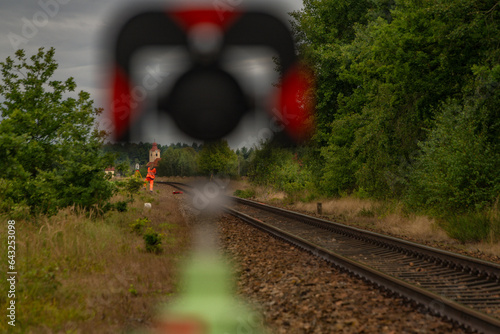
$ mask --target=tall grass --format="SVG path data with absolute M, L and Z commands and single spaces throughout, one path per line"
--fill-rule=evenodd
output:
M 42 333 L 65 332 L 83 333 L 92 332 L 119 332 L 129 328 L 142 327 L 150 321 L 155 306 L 159 300 L 173 293 L 176 285 L 176 264 L 187 243 L 188 231 L 182 215 L 177 210 L 177 204 L 169 190 L 165 189 L 153 197 L 142 195 L 136 199 L 127 212 L 111 212 L 102 218 L 92 218 L 71 208 L 60 211 L 56 216 L 41 219 L 35 224 L 30 221 L 16 221 L 16 269 L 18 273 L 16 288 L 16 327 L 12 328 L 4 321 L 0 322 L 0 332 L 19 333 Z M 141 217 L 148 217 L 154 230 L 165 237 L 160 254 L 146 252 L 144 238 L 130 231 L 129 223 Z M 7 283 L 0 283 L 0 308 L 7 309 Z M 144 201 L 152 202 L 154 207 L 146 212 L 143 207 Z M 0 242 L 0 252 L 7 255 L 6 242 Z M 0 230 L 0 240 L 7 240 L 6 228 Z M 3 217 L 2 221 L 7 221 L 9 217 Z M 124 199 L 118 196 L 117 201 Z
M 490 208 L 479 211 L 445 216 L 442 223 L 443 227 L 451 237 L 456 239 L 463 243 L 472 242 L 487 242 L 494 243 L 500 241 L 500 213 L 497 202 Z

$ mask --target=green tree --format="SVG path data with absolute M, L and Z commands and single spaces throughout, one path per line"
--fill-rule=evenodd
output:
M 289 195 L 294 196 L 305 190 L 314 191 L 312 172 L 305 164 L 303 157 L 307 157 L 308 153 L 308 148 L 299 146 L 291 147 L 277 140 L 270 140 L 261 144 L 259 148 L 255 150 L 254 157 L 250 162 L 248 174 L 250 180 L 256 184 L 270 186 L 283 191 Z
M 183 145 L 181 149 L 180 146 L 172 145 L 162 152 L 162 159 L 161 159 L 157 170 L 158 172 L 158 176 L 193 176 L 197 174 L 198 167 L 197 166 L 197 153 L 192 147 Z
M 238 162 L 236 153 L 230 148 L 226 140 L 223 139 L 204 143 L 203 147 L 199 153 L 198 158 L 198 166 L 201 172 L 207 175 L 211 175 L 220 173 L 228 175 L 235 175 L 237 171 L 237 164 Z
M 0 167 L 3 172 L 1 176 L 0 200 L 2 211 L 12 211 L 28 209 L 31 214 L 54 214 L 59 208 L 74 205 L 86 208 L 102 208 L 113 192 L 113 187 L 106 179 L 104 169 L 113 163 L 113 158 L 102 153 L 101 148 L 105 133 L 97 130 L 96 118 L 103 110 L 94 108 L 88 93 L 82 91 L 78 93 L 76 98 L 65 96 L 77 88 L 73 78 L 62 81 L 50 80 L 58 66 L 54 57 L 56 51 L 52 48 L 46 51 L 41 47 L 37 53 L 28 59 L 23 50 L 17 50 L 14 59 L 8 57 L 5 61 L 0 63 L 2 79 L 0 94 L 3 100 L 0 105 L 2 121 L 0 123 Z
M 301 54 L 312 64 L 318 78 L 317 101 L 318 134 L 315 143 L 319 158 L 316 163 L 323 166 L 318 176 L 323 190 L 328 193 L 350 192 L 359 187 L 375 197 L 399 196 L 406 190 L 402 182 L 394 188 L 385 175 L 397 173 L 404 179 L 408 178 L 409 165 L 420 148 L 417 143 L 426 139 L 427 133 L 423 129 L 431 126 L 441 103 L 449 98 L 463 100 L 471 96 L 482 99 L 488 110 L 499 110 L 497 68 L 499 61 L 498 45 L 500 38 L 497 0 L 377 0 L 359 1 L 339 0 L 324 1 L 306 0 L 301 11 L 292 13 L 294 29 Z M 499 114 L 490 112 L 488 135 L 491 141 L 500 134 Z
M 316 79 L 316 112 L 317 132 L 316 139 L 322 144 L 326 142 L 330 131 L 329 125 L 334 120 L 338 107 L 337 95 L 341 93 L 349 95 L 353 88 L 352 85 L 339 77 L 339 72 L 343 56 L 341 46 L 352 41 L 355 37 L 355 28 L 357 24 L 364 24 L 369 20 L 367 15 L 371 8 L 376 7 L 372 0 L 305 0 L 303 9 L 290 13 L 292 28 L 300 54 L 305 61 L 313 68 Z
M 193 148 L 188 146 L 189 147 L 184 147 L 180 149 L 179 162 L 178 162 L 181 176 L 191 176 L 196 175 L 198 167 L 197 164 L 197 152 Z
M 243 147 L 242 149 L 237 149 L 236 152 L 235 152 L 238 158 L 238 175 L 241 176 L 246 176 L 248 173 L 251 162 L 253 160 L 254 156 L 254 149 L 252 148 L 248 149 L 247 147 Z
M 442 111 L 437 117 L 435 127 L 430 131 L 429 138 L 420 144 L 422 152 L 411 175 L 408 196 L 409 203 L 419 209 L 424 208 L 430 209 L 440 214 L 463 212 L 472 212 L 483 209 L 497 200 L 500 193 L 500 152 L 498 144 L 488 141 L 488 111 L 469 102 L 464 106 L 453 99 L 443 105 Z
M 128 157 L 127 157 L 118 164 L 115 163 L 117 172 L 122 176 L 125 177 L 127 177 L 133 174 L 132 165 Z
M 333 192 L 325 186 L 330 183 L 322 178 L 324 166 L 328 166 L 329 157 L 324 154 L 323 146 L 328 145 L 332 131 L 332 122 L 339 117 L 338 113 L 342 102 L 339 96 L 350 96 L 358 85 L 340 76 L 341 69 L 345 56 L 344 45 L 348 45 L 356 38 L 356 30 L 359 25 L 365 25 L 377 15 L 387 16 L 394 4 L 392 0 L 305 0 L 303 9 L 291 13 L 291 23 L 300 55 L 309 66 L 313 69 L 316 80 L 316 90 L 315 97 L 316 101 L 315 114 L 316 132 L 309 146 L 314 150 L 309 153 L 310 159 L 308 159 L 309 169 L 314 170 L 313 176 L 315 184 L 329 193 Z M 353 179 L 354 175 L 342 176 L 343 179 Z M 340 159 L 349 159 L 347 156 Z
M 178 166 L 179 154 L 179 150 L 174 147 L 175 146 L 171 146 L 162 152 L 161 156 L 162 158 L 157 169 L 158 176 L 178 176 L 179 174 Z

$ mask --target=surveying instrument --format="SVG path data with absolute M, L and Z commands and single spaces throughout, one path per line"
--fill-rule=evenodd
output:
M 135 170 L 134 177 L 136 177 L 142 179 L 142 176 L 139 170 L 140 166 L 139 163 L 136 163 L 135 166 Z

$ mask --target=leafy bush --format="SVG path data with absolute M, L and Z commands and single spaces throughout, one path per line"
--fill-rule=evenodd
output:
M 294 195 L 304 191 L 313 187 L 312 179 L 312 175 L 308 169 L 304 168 L 301 162 L 297 157 L 297 155 L 293 155 L 290 153 L 286 160 L 276 169 L 276 182 L 277 188 L 284 191 L 289 195 Z
M 255 158 L 251 164 L 249 173 L 250 179 L 254 184 L 268 185 L 272 186 L 276 189 L 286 192 L 289 196 L 294 197 L 299 193 L 315 187 L 311 170 L 306 167 L 302 159 L 302 155 L 299 148 L 293 151 L 287 148 L 279 147 L 279 144 L 268 142 L 255 152 Z
M 29 208 L 29 213 L 34 216 L 41 214 L 54 214 L 62 207 L 75 206 L 101 213 L 116 188 L 107 179 L 104 169 L 113 163 L 113 156 L 102 153 L 101 148 L 106 133 L 98 130 L 96 120 L 102 109 L 94 108 L 89 94 L 83 91 L 79 92 L 76 97 L 66 97 L 77 88 L 72 77 L 64 81 L 50 80 L 58 66 L 55 60 L 55 51 L 52 47 L 48 52 L 41 48 L 29 60 L 23 50 L 16 51 L 14 60 L 10 57 L 0 64 L 1 73 L 0 86 L 0 168 L 7 187 L 0 187 L 0 200 L 5 203 L 1 209 L 5 211 L 19 210 L 19 205 Z
M 137 289 L 135 288 L 133 284 L 130 284 L 130 286 L 128 290 L 131 295 L 135 297 L 139 296 L 138 295 Z
M 238 190 L 234 191 L 233 196 L 234 196 L 247 199 L 255 197 L 256 193 L 254 189 L 248 189 L 244 190 L 236 189 Z
M 130 200 L 133 200 L 133 195 L 138 192 L 141 188 L 143 186 L 144 182 L 143 180 L 137 177 L 130 177 L 123 183 L 123 188 L 128 194 L 130 198 Z
M 308 203 L 317 200 L 319 197 L 318 193 L 314 191 L 310 192 L 308 192 L 304 195 L 306 196 L 301 197 L 300 200 L 301 201 L 305 203 Z
M 140 218 L 129 224 L 130 227 L 132 232 L 134 232 L 139 235 L 142 235 L 145 229 L 150 222 L 151 224 L 151 221 L 146 217 L 142 218 Z
M 496 200 L 500 191 L 500 155 L 497 147 L 487 140 L 486 133 L 488 129 L 487 125 L 482 122 L 483 115 L 487 115 L 487 111 L 470 104 L 463 106 L 455 101 L 449 101 L 443 106 L 443 110 L 436 120 L 436 127 L 430 131 L 428 140 L 420 144 L 422 155 L 417 158 L 417 163 L 411 175 L 407 199 L 409 204 L 414 207 L 430 208 L 436 213 L 445 215 L 449 212 L 474 212 L 485 209 Z
M 115 202 L 115 207 L 117 211 L 121 212 L 125 212 L 127 211 L 127 207 L 128 203 L 127 201 L 120 201 L 116 203 Z
M 162 237 L 160 233 L 154 231 L 152 228 L 148 228 L 143 237 L 145 244 L 146 251 L 149 252 L 157 254 L 161 252 L 162 251 L 161 246 L 162 243 L 161 238 Z
M 193 147 L 181 147 L 169 146 L 168 149 L 162 152 L 162 158 L 159 163 L 157 170 L 158 176 L 192 176 L 197 174 L 198 170 L 197 162 L 198 154 Z
M 201 172 L 206 175 L 218 174 L 229 175 L 235 175 L 237 170 L 238 162 L 238 158 L 235 152 L 232 151 L 225 139 L 222 139 L 210 142 L 206 142 L 197 157 L 198 166 L 200 171 Z

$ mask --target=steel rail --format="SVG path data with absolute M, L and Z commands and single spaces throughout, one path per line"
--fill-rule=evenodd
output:
M 453 268 L 469 272 L 476 275 L 486 277 L 498 281 L 500 280 L 500 265 L 490 262 L 435 248 L 393 237 L 330 221 L 288 210 L 249 200 L 232 197 L 238 202 L 294 219 L 301 221 L 304 223 L 322 228 L 348 236 L 352 238 L 369 242 L 376 245 L 380 245 L 389 249 L 398 251 L 402 254 L 425 258 L 434 262 L 440 264 Z
M 435 287 L 436 283 L 431 280 L 427 283 L 423 282 L 418 286 L 382 272 L 372 267 L 309 241 L 256 218 L 230 208 L 224 208 L 225 211 L 254 226 L 328 261 L 332 264 L 395 294 L 418 303 L 434 313 L 451 320 L 471 329 L 486 333 L 500 333 L 500 320 L 451 300 L 445 293 L 438 294 L 428 290 L 427 287 Z M 360 242 L 367 242 L 378 247 L 384 247 L 387 251 L 372 250 L 386 256 L 400 257 L 402 253 L 414 257 L 403 261 L 420 261 L 423 268 L 429 267 L 429 259 L 433 262 L 453 269 L 457 269 L 496 282 L 492 286 L 493 293 L 500 293 L 497 289 L 500 275 L 500 267 L 496 264 L 437 249 L 396 238 L 387 236 L 291 211 L 248 200 L 232 197 L 236 202 L 292 219 L 313 226 L 347 236 Z M 185 188 L 190 186 L 179 183 L 160 182 L 165 183 L 189 193 Z M 440 275 L 453 278 L 462 274 L 455 272 L 443 270 Z M 481 297 L 472 294 L 468 300 L 472 303 L 481 302 Z M 410 274 L 410 276 L 419 276 L 426 278 L 427 272 Z M 468 296 L 467 292 L 464 298 Z
M 342 269 L 379 287 L 387 290 L 399 296 L 415 302 L 436 314 L 453 321 L 471 329 L 486 333 L 500 333 L 500 321 L 485 314 L 469 308 L 444 297 L 381 272 L 361 263 L 335 253 L 325 248 L 312 243 L 302 238 L 289 233 L 255 218 L 238 211 L 226 207 L 224 210 L 234 216 L 270 234 L 329 262 L 335 266 Z

